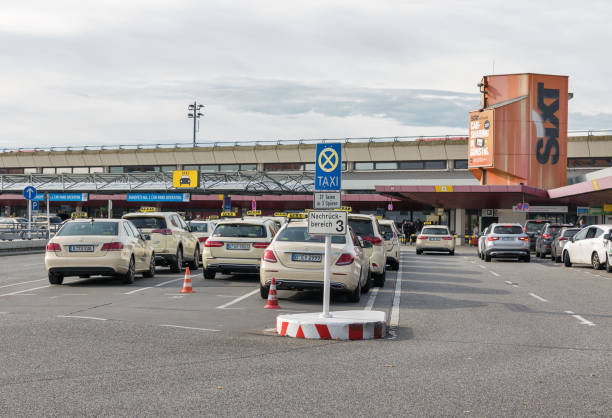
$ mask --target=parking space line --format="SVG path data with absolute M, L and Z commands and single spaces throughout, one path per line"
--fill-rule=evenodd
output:
M 365 307 L 364 306 L 364 310 L 372 310 L 378 292 L 380 288 L 379 287 L 375 287 L 371 289 L 369 298 L 367 303 Z
M 153 288 L 151 287 L 144 287 L 142 288 L 136 289 L 132 291 L 124 293 L 126 295 L 134 294 L 134 293 L 145 290 Z
M 404 264 L 398 272 L 396 276 L 396 283 L 392 307 L 390 322 L 390 327 L 397 328 L 399 325 L 399 312 L 401 292 L 401 285 L 403 274 L 403 270 Z
M 220 330 L 214 329 L 201 328 L 184 326 L 175 325 L 167 324 L 161 324 L 158 326 L 165 327 L 175 328 L 184 329 L 196 330 L 205 331 L 216 332 L 220 332 Z
M 529 292 L 528 294 L 534 298 L 543 302 L 547 302 L 549 301 L 533 293 Z
M 62 318 L 66 318 L 83 319 L 87 319 L 101 321 L 106 321 L 109 319 L 96 317 L 85 316 L 65 315 L 59 315 L 56 317 Z
M 491 271 L 491 275 L 492 274 L 497 277 L 501 277 L 501 275 L 493 271 Z
M 32 288 L 24 290 L 0 295 L 0 297 L 16 295 L 23 293 L 24 293 L 35 290 L 51 287 L 51 285 L 46 285 L 40 287 Z
M 259 292 L 259 288 L 239 297 L 225 304 L 215 307 L 218 309 L 223 309 L 228 307 L 245 299 Z
M 572 311 L 565 311 L 565 313 L 569 314 L 580 321 L 581 324 L 590 326 L 594 326 L 596 325 L 592 322 L 587 320 L 581 316 L 576 314 Z
M 167 284 L 175 282 L 180 280 L 184 280 L 184 278 L 180 277 L 182 278 L 179 278 L 171 280 L 155 285 L 155 287 L 159 287 L 164 285 Z
M 483 265 L 479 265 L 480 268 L 485 269 L 487 268 Z
M 9 287 L 16 286 L 24 284 L 36 282 L 41 281 L 45 281 L 49 279 L 37 279 L 39 280 L 34 280 L 23 282 L 15 283 L 7 285 L 0 286 L 0 288 L 4 288 Z

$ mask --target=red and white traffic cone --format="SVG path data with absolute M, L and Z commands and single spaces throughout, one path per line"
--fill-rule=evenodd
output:
M 281 309 L 281 308 L 278 303 L 277 295 L 276 284 L 275 278 L 272 278 L 270 285 L 267 302 L 264 308 L 267 309 Z
M 195 293 L 192 289 L 192 285 L 189 267 L 186 268 L 186 269 L 183 287 L 180 293 Z

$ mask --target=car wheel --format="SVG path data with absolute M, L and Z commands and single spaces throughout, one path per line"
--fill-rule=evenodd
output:
M 565 267 L 571 267 L 572 265 L 570 258 L 570 257 L 567 251 L 564 251 L 563 256 L 563 260 Z
M 354 303 L 358 303 L 360 301 L 361 293 L 361 282 L 359 279 L 358 284 L 358 285 L 355 289 L 355 290 L 350 293 L 349 293 L 348 297 L 350 302 Z
M 267 299 L 269 294 L 269 288 L 264 286 L 260 284 L 260 295 L 262 299 Z
M 175 273 L 179 273 L 182 271 L 183 267 L 183 254 L 182 247 L 178 247 L 176 256 L 175 260 L 171 263 L 171 272 Z
M 153 254 L 152 253 L 149 265 L 149 269 L 147 271 L 143 272 L 143 277 L 146 278 L 151 278 L 155 276 L 156 269 L 155 264 L 155 255 Z
M 561 258 L 560 256 L 556 256 L 555 254 L 554 261 L 555 263 L 559 263 L 561 262 Z
M 416 252 L 417 255 L 421 255 L 422 254 L 422 250 L 417 249 Z
M 449 255 L 453 256 L 455 252 L 456 251 L 453 250 L 449 251 Z
M 133 257 L 131 257 L 127 272 L 123 275 L 122 280 L 124 284 L 131 284 L 134 282 L 135 270 L 135 262 Z
M 535 254 L 536 258 L 540 258 L 540 253 L 536 248 Z
M 200 254 L 199 247 L 196 246 L 195 252 L 194 253 L 194 257 L 193 261 L 189 263 L 190 270 L 193 271 L 197 271 L 199 267 L 200 262 L 199 264 Z
M 60 285 L 63 283 L 63 279 L 64 279 L 62 275 L 57 273 L 49 273 L 48 275 L 49 283 L 55 285 Z
M 211 280 L 215 278 L 216 273 L 217 272 L 212 270 L 206 269 L 203 270 L 203 275 L 204 279 Z
M 599 259 L 597 252 L 594 252 L 592 255 L 592 263 L 591 263 L 594 270 L 599 270 L 603 268 L 603 266 Z
M 378 287 L 384 287 L 384 285 L 386 278 L 386 270 L 382 272 L 384 273 L 378 274 L 373 274 L 374 281 L 374 285 Z
M 524 262 L 529 263 L 530 261 L 530 256 L 529 254 L 525 256 L 524 255 L 523 260 Z
M 487 262 L 491 262 L 491 255 L 487 254 L 485 254 L 484 261 Z

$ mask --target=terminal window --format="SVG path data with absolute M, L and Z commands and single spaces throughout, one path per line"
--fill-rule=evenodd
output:
M 468 169 L 468 160 L 454 160 L 454 168 L 457 169 Z

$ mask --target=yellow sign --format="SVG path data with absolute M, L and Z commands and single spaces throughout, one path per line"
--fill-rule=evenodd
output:
M 140 210 L 140 212 L 156 212 L 157 210 L 157 208 L 155 207 L 141 207 Z
M 351 213 L 352 211 L 352 207 L 348 206 L 343 206 L 338 209 L 334 209 L 334 210 L 339 211 L 345 211 Z
M 230 197 L 232 196 L 228 194 L 228 195 L 221 194 L 217 195 L 219 196 L 219 200 L 224 200 L 224 196 Z
M 86 212 L 72 212 L 71 214 L 71 218 L 73 219 L 82 218 L 87 218 L 88 216 Z
M 219 219 L 219 216 L 215 215 L 211 215 L 207 217 L 207 220 L 215 220 Z
M 288 213 L 287 216 L 288 219 L 304 219 L 308 216 L 304 213 Z
M 262 214 L 261 210 L 249 210 L 246 212 L 248 216 L 258 216 Z
M 339 163 L 339 158 L 338 154 L 335 149 L 331 148 L 325 148 L 319 155 L 319 161 L 318 159 L 319 167 L 325 172 L 330 172 L 334 171 L 337 167 Z
M 608 213 L 612 213 L 612 204 L 604 204 L 604 212 Z
M 236 212 L 232 212 L 226 211 L 228 212 L 221 212 L 221 217 L 236 217 Z
M 383 218 L 383 216 L 379 215 L 378 215 L 374 217 L 378 220 L 382 220 Z
M 274 215 L 274 217 L 287 217 L 287 213 L 283 212 L 275 212 Z
M 427 222 L 423 222 L 423 225 L 432 225 L 432 221 L 425 221 Z
M 599 186 L 597 180 L 593 180 L 592 182 L 594 190 L 597 191 L 599 190 Z
M 198 188 L 198 170 L 174 170 L 173 173 L 173 188 Z
M 440 186 L 435 186 L 435 192 L 453 192 L 453 186 L 447 185 L 444 185 Z

